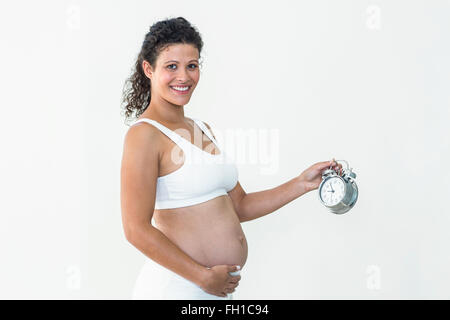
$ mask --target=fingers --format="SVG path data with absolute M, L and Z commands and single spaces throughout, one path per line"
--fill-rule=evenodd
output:
M 235 288 L 240 284 L 238 282 L 232 283 L 234 282 L 230 282 L 228 283 L 233 285 L 230 285 L 224 289 L 223 290 L 221 293 L 221 297 L 226 297 L 227 295 L 227 294 L 235 292 Z
M 343 169 L 342 164 L 338 163 L 334 158 L 332 160 L 328 162 L 332 169 L 336 171 L 338 174 L 342 175 Z
M 341 175 L 343 170 L 342 167 L 342 166 L 343 165 L 339 164 L 334 166 L 331 168 L 337 172 L 337 173 Z
M 219 293 L 211 291 L 204 291 L 212 295 L 215 295 L 221 297 L 226 297 L 227 295 L 227 293 L 223 291 Z
M 231 274 L 228 279 L 229 279 L 230 283 L 232 280 L 233 282 L 238 281 L 240 281 L 241 277 L 240 275 L 235 276 L 231 276 Z
M 235 288 L 225 288 L 224 291 L 226 293 L 233 293 L 235 290 Z
M 239 284 L 239 282 L 228 282 L 227 285 L 227 287 L 237 287 Z
M 228 287 L 237 287 L 239 284 L 239 280 L 232 280 L 227 283 Z
M 234 291 L 235 289 L 235 287 L 236 289 L 239 284 L 236 284 L 232 286 L 229 286 L 229 289 Z
M 240 270 L 240 266 L 239 265 L 235 266 L 231 265 L 233 266 L 228 266 L 228 272 L 238 272 L 236 271 Z

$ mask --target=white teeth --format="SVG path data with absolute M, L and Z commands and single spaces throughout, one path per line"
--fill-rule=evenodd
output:
M 189 89 L 189 87 L 171 87 L 179 91 L 185 91 Z

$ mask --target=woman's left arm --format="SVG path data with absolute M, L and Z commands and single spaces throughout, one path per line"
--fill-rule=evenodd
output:
M 296 177 L 283 184 L 271 189 L 250 193 L 245 192 L 238 181 L 236 186 L 228 193 L 233 203 L 234 208 L 239 218 L 240 222 L 250 221 L 259 218 L 275 211 L 293 200 L 310 191 L 317 189 L 320 184 L 322 171 L 330 166 L 335 170 L 342 173 L 342 165 L 337 163 L 334 159 L 330 161 L 320 162 L 313 165 Z M 208 124 L 204 122 L 207 127 L 215 139 L 214 134 Z
M 333 161 L 320 162 L 313 165 L 307 169 L 300 175 L 274 188 L 257 192 L 250 193 L 246 194 L 239 182 L 228 194 L 232 200 L 235 210 L 238 215 L 240 222 L 245 222 L 259 218 L 275 211 L 295 199 L 310 191 L 317 189 L 320 184 L 322 171 L 330 166 L 335 170 L 342 172 L 342 165 L 336 163 L 333 158 Z
M 303 183 L 299 179 L 299 177 L 295 177 L 287 182 L 274 188 L 257 192 L 247 193 L 243 190 L 239 182 L 237 184 L 235 188 L 228 192 L 229 195 L 232 200 L 235 210 L 241 223 L 259 218 L 273 212 L 307 192 L 307 191 Z

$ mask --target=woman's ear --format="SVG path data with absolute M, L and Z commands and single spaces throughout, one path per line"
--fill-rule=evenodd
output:
M 152 78 L 153 70 L 149 62 L 145 60 L 143 60 L 142 64 L 142 68 L 146 76 L 151 80 Z

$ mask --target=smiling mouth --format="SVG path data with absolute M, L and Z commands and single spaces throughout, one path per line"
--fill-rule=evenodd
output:
M 176 86 L 169 86 L 171 89 L 178 93 L 182 93 L 181 94 L 189 92 L 191 88 L 191 86 L 186 86 L 182 87 Z M 183 89 L 185 90 L 182 90 Z

